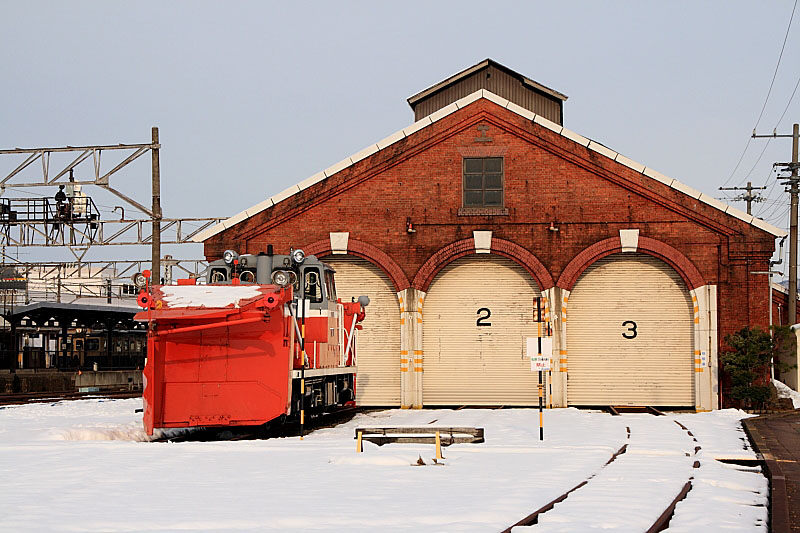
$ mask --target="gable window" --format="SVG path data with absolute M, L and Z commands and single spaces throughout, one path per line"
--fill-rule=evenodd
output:
M 503 157 L 486 157 L 484 158 L 463 158 L 463 207 L 468 208 L 497 207 L 503 207 L 504 203 L 503 194 Z

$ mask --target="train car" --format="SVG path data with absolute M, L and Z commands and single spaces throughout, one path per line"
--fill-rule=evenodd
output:
M 72 355 L 78 359 L 80 368 L 92 368 L 96 363 L 100 369 L 127 369 L 142 368 L 146 353 L 146 337 L 144 331 L 122 331 L 114 330 L 111 348 L 108 347 L 108 337 L 106 331 L 98 331 L 90 330 L 85 332 L 70 334 L 73 346 Z
M 239 256 L 235 251 L 226 251 L 222 259 L 211 263 L 203 280 L 179 280 L 177 285 L 148 286 L 139 294 L 139 304 L 146 309 L 135 316 L 137 320 L 148 321 L 148 356 L 144 371 L 144 426 L 150 436 L 156 428 L 260 425 L 302 413 L 319 411 L 354 402 L 357 365 L 357 338 L 369 299 L 364 295 L 354 302 L 343 302 L 336 297 L 334 270 L 313 256 L 306 257 L 301 250 L 293 250 L 287 255 L 275 255 L 270 245 L 266 253 Z

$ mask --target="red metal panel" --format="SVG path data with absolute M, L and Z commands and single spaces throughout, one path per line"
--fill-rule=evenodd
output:
M 150 319 L 153 325 L 148 341 L 148 361 L 145 368 L 144 423 L 149 435 L 156 428 L 220 425 L 253 425 L 265 423 L 285 413 L 290 400 L 288 387 L 290 367 L 288 328 L 284 327 L 283 306 L 291 300 L 291 292 L 264 285 L 260 290 L 261 294 L 278 298 L 278 304 L 267 306 L 264 297 L 252 299 L 237 308 L 226 308 L 227 314 L 221 317 L 218 308 L 191 307 L 171 310 L 156 287 L 153 294 L 154 309 L 137 314 L 138 319 Z

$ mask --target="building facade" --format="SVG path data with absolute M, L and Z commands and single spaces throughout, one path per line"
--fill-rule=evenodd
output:
M 259 254 L 270 244 L 283 253 L 293 246 L 323 258 L 336 268 L 339 298 L 368 294 L 372 300 L 359 345 L 357 392 L 360 404 L 410 407 L 456 405 L 535 405 L 538 401 L 538 372 L 531 372 L 526 339 L 552 335 L 552 370 L 545 375 L 548 405 L 640 405 L 689 407 L 708 411 L 726 403 L 717 356 L 724 336 L 748 324 L 766 327 L 769 313 L 767 276 L 751 274 L 766 269 L 782 231 L 561 126 L 565 96 L 488 59 L 408 99 L 414 110 L 429 113 L 404 129 L 197 236 L 211 261 L 228 249 Z M 484 85 L 502 76 L 502 97 Z M 543 306 L 544 323 L 535 321 L 536 302 Z

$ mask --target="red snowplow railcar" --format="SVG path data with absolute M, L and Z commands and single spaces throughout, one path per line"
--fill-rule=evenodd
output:
M 139 304 L 147 309 L 135 315 L 137 319 L 149 321 L 148 357 L 144 372 L 144 426 L 149 436 L 155 428 L 258 425 L 298 413 L 302 409 L 314 412 L 355 400 L 356 338 L 368 299 L 363 297 L 357 302 L 342 302 L 336 298 L 332 269 L 312 256 L 306 257 L 298 249 L 287 256 L 265 254 L 240 256 L 226 251 L 225 259 L 209 264 L 207 284 L 195 284 L 193 280 L 181 280 L 180 284 L 149 287 L 139 295 Z

